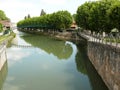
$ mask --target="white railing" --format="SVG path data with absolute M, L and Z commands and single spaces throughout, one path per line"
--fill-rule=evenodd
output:
M 84 32 L 78 32 L 79 35 L 92 42 L 100 43 L 109 45 L 113 46 L 118 47 L 120 48 L 120 33 L 116 33 L 118 34 L 114 36 L 114 35 L 110 33 L 111 34 L 105 34 L 105 35 L 97 33 L 98 34 L 93 34 L 89 33 L 82 31 Z

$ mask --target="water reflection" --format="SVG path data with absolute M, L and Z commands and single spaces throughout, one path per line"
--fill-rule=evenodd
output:
M 53 38 L 42 36 L 36 36 L 30 35 L 32 36 L 28 35 L 30 36 L 21 36 L 21 38 L 25 40 L 25 41 L 33 46 L 41 49 L 45 51 L 50 54 L 52 53 L 53 54 L 59 58 L 60 59 L 66 59 L 67 60 L 71 55 L 73 51 L 73 50 L 70 44 L 69 43 L 65 43 L 65 41 L 61 41 L 53 39 Z
M 9 48 L 8 48 L 7 52 L 8 60 L 8 75 L 4 85 L 3 90 L 107 90 L 104 85 L 104 84 L 93 67 L 92 66 L 87 57 L 86 52 L 86 45 L 76 44 L 75 44 L 71 42 L 59 41 L 46 36 L 24 35 L 26 36 L 22 35 L 18 38 L 18 44 L 23 44 L 27 45 L 28 44 L 37 48 L 17 48 L 13 46 Z M 65 60 L 60 60 L 63 59 Z
M 22 37 L 27 43 L 31 44 L 36 47 L 38 47 L 44 50 L 48 53 L 52 53 L 60 59 L 58 60 L 63 59 L 68 60 L 73 53 L 77 55 L 75 57 L 73 54 L 72 60 L 74 57 L 76 64 L 77 70 L 81 73 L 87 76 L 88 76 L 89 80 L 90 81 L 92 90 L 108 90 L 108 89 L 105 85 L 101 78 L 97 73 L 95 69 L 89 60 L 86 54 L 87 54 L 86 49 L 86 44 L 82 44 L 85 43 L 83 41 L 81 45 L 80 43 L 78 43 L 76 44 L 78 49 L 78 53 L 76 54 L 73 49 L 76 49 L 72 47 L 75 45 L 73 45 L 68 42 L 65 43 L 64 41 L 59 41 L 49 37 L 41 36 L 31 36 L 33 37 L 29 36 L 30 37 L 26 36 L 22 36 Z M 77 84 L 74 86 L 76 87 L 73 86 L 75 90 L 80 89 L 79 85 L 76 85 L 79 83 L 80 83 L 79 81 L 74 78 L 74 80 L 71 80 Z M 68 67 L 73 65 L 72 62 Z M 69 72 L 69 73 L 73 71 L 67 70 L 66 72 L 70 71 Z M 79 77 L 76 73 L 75 76 Z M 87 90 L 89 85 L 88 83 Z M 78 83 L 75 82 L 77 81 L 78 82 Z M 36 42 L 37 39 L 37 44 Z M 87 77 L 82 77 L 85 78 Z
M 0 72 L 0 90 L 2 90 L 3 85 L 7 75 L 8 69 L 7 65 L 7 61 L 6 61 Z
M 19 48 L 12 48 L 8 47 L 11 49 L 7 50 L 7 57 L 9 60 L 8 61 L 9 65 L 8 66 L 10 67 L 17 63 L 20 63 L 23 58 L 28 57 L 32 54 L 28 51 L 24 51 L 25 53 L 24 52 L 23 54 L 23 49 Z M 11 54 L 11 52 L 12 52 L 12 53 Z
M 83 52 L 84 49 L 83 48 L 84 48 L 85 46 L 78 46 L 77 48 L 78 48 L 78 53 L 76 54 L 76 58 L 75 61 L 76 61 L 77 70 L 83 74 L 87 75 L 87 70 L 86 70 L 86 66 L 85 66 L 85 59 L 86 59 L 85 52 Z M 83 49 L 83 50 L 82 50 Z
M 76 56 L 76 60 L 77 70 L 82 73 L 88 76 L 89 78 L 89 80 L 91 84 L 92 90 L 108 90 L 108 89 L 105 84 L 101 78 L 98 74 L 94 67 L 93 66 L 88 58 L 86 50 L 86 45 L 82 44 L 78 44 L 77 47 L 78 45 L 78 52 Z

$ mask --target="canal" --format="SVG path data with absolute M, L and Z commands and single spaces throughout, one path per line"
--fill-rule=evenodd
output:
M 108 90 L 107 88 L 96 71 L 93 67 L 88 58 L 86 52 L 86 45 L 77 42 L 77 43 L 74 42 L 57 40 L 47 36 L 37 35 L 33 35 L 20 32 L 18 32 L 18 33 L 12 44 L 7 49 L 7 61 L 4 66 L 0 72 L 0 90 Z

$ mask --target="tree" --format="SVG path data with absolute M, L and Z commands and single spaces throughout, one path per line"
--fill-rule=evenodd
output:
M 31 18 L 30 14 L 28 14 L 28 18 Z
M 109 24 L 110 22 L 112 25 L 111 29 L 116 28 L 120 31 L 120 1 L 116 1 L 115 3 L 111 5 L 111 7 L 108 11 Z
M 76 19 L 76 14 L 74 14 L 72 15 L 74 22 Z
M 4 12 L 5 11 L 0 10 L 0 20 L 9 20 L 8 16 L 7 18 L 6 16 Z
M 22 20 L 17 23 L 17 26 L 22 28 L 23 26 L 24 28 L 27 27 L 25 28 L 34 27 L 46 30 L 47 29 L 58 30 L 63 29 L 64 30 L 70 27 L 72 23 L 72 18 L 71 14 L 67 11 L 59 11 L 52 14 L 49 14 L 43 15 L 39 17 L 27 18 L 29 19 Z
M 0 24 L 0 32 L 4 31 L 3 30 L 3 27 L 1 23 Z
M 113 26 L 117 28 L 120 28 L 119 21 L 120 21 L 119 17 L 120 19 L 119 15 L 120 17 L 119 10 L 120 10 L 118 6 L 120 6 L 119 2 L 120 4 L 120 1 L 118 0 L 99 0 L 101 1 L 97 1 L 87 2 L 78 7 L 77 13 L 76 16 L 76 22 L 78 25 L 79 26 L 87 30 L 89 30 L 97 32 L 104 32 L 104 31 L 108 33 L 112 30 L 110 29 L 114 27 Z M 115 8 L 116 5 L 116 10 Z M 113 25 L 116 24 L 115 26 Z M 115 9 L 115 13 L 114 11 Z M 114 23 L 111 23 L 112 22 Z
M 25 15 L 24 19 L 26 20 L 27 18 Z
M 92 3 L 91 2 L 87 2 L 85 3 L 78 8 L 76 16 L 76 20 L 75 18 L 77 24 L 79 24 L 77 25 L 85 29 L 89 29 L 90 28 L 89 25 L 90 21 L 89 23 L 90 16 L 89 18 L 90 14 L 90 10 L 92 6 Z
M 46 13 L 42 8 L 40 15 L 41 16 L 46 15 Z
M 69 28 L 72 23 L 73 19 L 72 21 L 72 17 L 71 14 L 67 11 L 59 11 L 57 12 L 52 14 L 51 18 L 52 20 L 53 27 L 58 30 L 63 29 L 64 30 L 68 28 Z

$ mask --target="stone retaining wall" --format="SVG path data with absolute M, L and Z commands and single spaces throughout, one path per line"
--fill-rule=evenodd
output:
M 6 44 L 1 44 L 0 49 L 0 72 L 2 68 L 3 67 L 5 62 L 6 62 L 7 59 L 6 54 Z
M 99 74 L 102 78 L 106 85 L 108 86 L 109 90 L 120 90 L 120 48 L 116 48 L 109 45 L 106 45 L 94 42 L 88 41 L 88 56 L 93 65 L 98 72 Z

